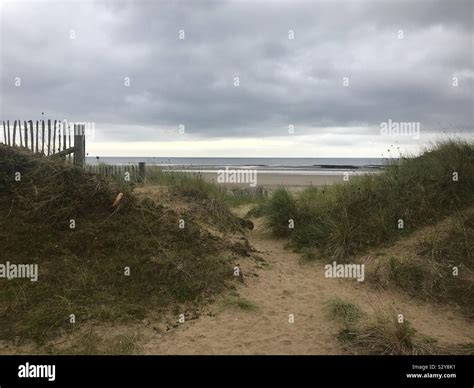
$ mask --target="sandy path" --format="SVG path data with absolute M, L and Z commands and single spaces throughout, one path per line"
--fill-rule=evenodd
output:
M 257 269 L 253 261 L 240 262 L 246 283 L 238 290 L 240 296 L 253 302 L 259 307 L 257 311 L 242 311 L 231 309 L 223 309 L 218 303 L 211 307 L 216 316 L 201 316 L 198 320 L 184 324 L 176 330 L 163 336 L 156 341 L 146 343 L 142 347 L 143 353 L 179 354 L 336 354 L 341 352 L 333 338 L 335 331 L 330 322 L 322 315 L 323 302 L 327 299 L 323 287 L 301 267 L 297 263 L 297 255 L 284 249 L 284 242 L 268 239 L 263 236 L 258 223 L 250 236 L 250 243 L 267 263 L 266 268 Z M 294 323 L 289 323 L 289 314 L 294 314 Z M 251 276 L 250 272 L 256 272 L 256 276 Z
M 285 249 L 285 242 L 266 236 L 261 221 L 257 220 L 253 231 L 248 233 L 250 243 L 268 264 L 263 267 L 250 260 L 240 263 L 245 277 L 245 284 L 238 289 L 240 296 L 253 302 L 258 306 L 258 311 L 246 311 L 231 309 L 222 309 L 218 302 L 210 307 L 211 315 L 203 315 L 199 319 L 187 322 L 167 333 L 149 338 L 140 345 L 143 353 L 148 354 L 341 354 L 346 353 L 335 338 L 339 328 L 327 317 L 325 303 L 335 297 L 358 304 L 367 311 L 374 307 L 391 305 L 404 315 L 422 333 L 450 343 L 474 342 L 473 328 L 457 312 L 446 307 L 421 303 L 401 294 L 375 291 L 366 284 L 350 279 L 325 279 L 322 263 L 302 264 L 298 263 L 298 255 Z M 294 323 L 289 323 L 289 314 L 294 314 Z

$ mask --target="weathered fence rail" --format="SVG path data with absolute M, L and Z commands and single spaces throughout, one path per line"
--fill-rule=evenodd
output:
M 30 120 L 26 121 L 14 120 L 11 126 L 9 120 L 2 122 L 3 126 L 3 143 L 9 146 L 14 146 L 25 147 L 33 152 L 49 157 L 60 157 L 72 160 L 75 165 L 81 166 L 85 166 L 85 124 L 70 124 L 65 121 L 55 120 Z

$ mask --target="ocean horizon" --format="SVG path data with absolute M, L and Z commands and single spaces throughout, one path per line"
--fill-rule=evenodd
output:
M 350 170 L 382 168 L 387 163 L 388 159 L 384 158 L 305 158 L 253 157 L 249 158 L 245 157 L 95 157 L 87 156 L 86 163 L 92 165 L 96 165 L 101 163 L 115 165 L 137 164 L 144 161 L 147 165 L 152 165 L 161 166 L 167 169 L 188 170 L 214 170 L 227 167 L 232 168 L 253 168 L 259 170 L 266 170 L 274 172 L 279 171 L 289 172 L 303 170 L 315 171 L 328 170 Z

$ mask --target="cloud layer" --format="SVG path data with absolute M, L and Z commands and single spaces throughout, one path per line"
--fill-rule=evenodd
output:
M 193 139 L 214 139 L 265 138 L 289 136 L 287 127 L 293 124 L 296 136 L 319 136 L 331 139 L 327 145 L 350 144 L 355 137 L 380 135 L 380 123 L 388 120 L 420 122 L 423 133 L 434 136 L 444 130 L 458 130 L 469 134 L 473 129 L 473 3 L 469 1 L 419 1 L 413 2 L 383 1 L 287 2 L 283 1 L 227 2 L 158 1 L 34 2 L 12 1 L 1 5 L 1 116 L 6 119 L 36 119 L 44 112 L 46 117 L 95 122 L 99 140 L 125 142 L 167 141 L 180 140 L 179 125 L 184 125 L 186 135 Z M 19 76 L 22 86 L 14 85 Z M 234 86 L 237 76 L 240 86 Z

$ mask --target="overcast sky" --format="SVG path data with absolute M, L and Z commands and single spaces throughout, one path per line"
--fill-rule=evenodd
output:
M 474 96 L 473 1 L 247 1 L 40 1 L 2 0 L 1 5 L 1 119 L 39 119 L 43 111 L 46 118 L 95 122 L 95 132 L 87 141 L 89 155 L 172 156 L 280 156 L 284 157 L 381 156 L 392 144 L 405 151 L 416 151 L 420 146 L 441 136 L 444 132 L 472 136 Z M 389 136 L 381 134 L 381 122 L 395 121 L 420 123 L 420 139 L 409 136 Z

